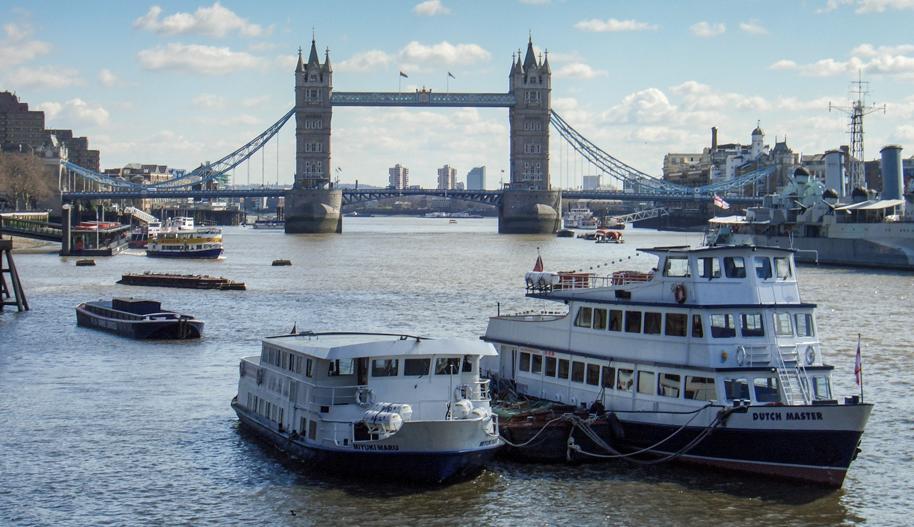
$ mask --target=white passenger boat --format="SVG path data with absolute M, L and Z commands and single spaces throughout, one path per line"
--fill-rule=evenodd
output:
M 858 451 L 858 444 L 873 406 L 854 396 L 839 401 L 832 395 L 830 377 L 833 367 L 825 362 L 825 348 L 817 337 L 813 305 L 800 300 L 792 251 L 778 248 L 723 246 L 708 248 L 667 247 L 641 250 L 658 257 L 657 271 L 646 273 L 617 272 L 604 278 L 589 274 L 534 272 L 526 275 L 527 296 L 567 304 L 567 313 L 506 315 L 491 317 L 484 339 L 499 347 L 499 361 L 484 366 L 512 384 L 517 393 L 564 404 L 584 415 L 584 421 L 567 418 L 574 431 L 555 434 L 556 457 L 671 460 L 675 459 L 718 467 L 840 486 Z M 502 433 L 512 444 L 521 445 L 542 429 L 523 421 L 515 426 L 502 419 Z M 547 441 L 533 450 L 532 457 L 550 457 Z
M 326 467 L 329 471 L 353 473 L 360 476 L 438 482 L 478 472 L 502 444 L 497 433 L 497 417 L 490 411 L 488 382 L 479 378 L 480 357 L 496 355 L 493 346 L 476 340 L 430 339 L 404 335 L 357 333 L 308 333 L 263 339 L 261 355 L 241 359 L 238 394 L 231 404 L 243 425 L 294 456 Z
M 599 226 L 599 221 L 593 217 L 593 214 L 591 210 L 587 208 L 572 208 L 563 215 L 563 228 L 586 230 L 596 230 Z
M 223 253 L 222 229 L 217 227 L 195 227 L 193 217 L 175 217 L 167 220 L 164 228 L 154 234 L 150 232 L 146 254 L 148 257 L 176 258 L 215 259 Z

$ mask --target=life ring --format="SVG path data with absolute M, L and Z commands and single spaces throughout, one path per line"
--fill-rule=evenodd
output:
M 813 346 L 808 346 L 805 352 L 805 356 L 806 363 L 809 367 L 814 363 L 816 355 L 815 350 Z
M 739 366 L 743 366 L 746 360 L 746 349 L 742 346 L 738 346 L 736 353 L 736 361 Z
M 675 286 L 674 291 L 674 296 L 677 303 L 682 304 L 686 301 L 687 295 L 686 289 L 684 285 L 680 283 Z
M 370 404 L 371 394 L 371 390 L 367 388 L 361 387 L 356 390 L 355 396 L 355 400 L 357 404 L 364 406 Z

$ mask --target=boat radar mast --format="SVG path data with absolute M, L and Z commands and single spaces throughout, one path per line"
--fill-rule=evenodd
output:
M 867 106 L 864 99 L 869 92 L 869 81 L 862 81 L 862 72 L 858 71 L 858 80 L 851 82 L 851 96 L 857 99 L 852 101 L 850 106 L 837 106 L 829 102 L 829 111 L 834 110 L 843 112 L 850 116 L 849 132 L 850 138 L 850 149 L 848 163 L 848 186 L 845 190 L 848 194 L 855 188 L 859 186 L 865 187 L 863 120 L 863 116 L 879 111 L 886 112 L 886 105 L 878 107 L 874 104 Z

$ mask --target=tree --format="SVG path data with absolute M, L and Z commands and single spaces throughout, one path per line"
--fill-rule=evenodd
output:
M 7 201 L 13 204 L 15 210 L 29 210 L 35 207 L 40 200 L 50 197 L 53 193 L 54 189 L 46 168 L 39 158 L 31 154 L 9 153 L 0 153 L 0 194 L 4 195 Z

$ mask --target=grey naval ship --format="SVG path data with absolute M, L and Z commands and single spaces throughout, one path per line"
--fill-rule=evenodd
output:
M 900 146 L 890 145 L 881 150 L 881 165 L 884 183 L 881 195 L 858 186 L 846 194 L 840 151 L 826 157 L 825 183 L 815 178 L 803 167 L 796 168 L 787 185 L 777 194 L 765 196 L 762 206 L 747 209 L 745 216 L 716 217 L 711 219 L 707 245 L 744 244 L 786 248 L 796 250 L 796 260 L 802 262 L 880 268 L 914 270 L 914 188 L 904 189 Z

